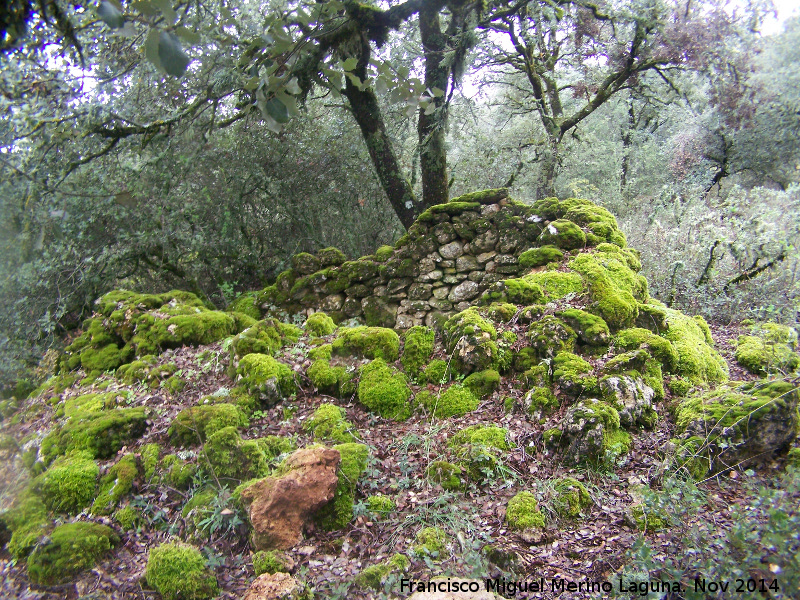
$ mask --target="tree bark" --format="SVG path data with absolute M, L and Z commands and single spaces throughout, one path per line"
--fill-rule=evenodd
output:
M 348 99 L 352 113 L 358 124 L 368 149 L 370 157 L 379 179 L 392 207 L 405 228 L 409 227 L 421 211 L 410 184 L 403 176 L 382 116 L 375 92 L 368 88 L 362 89 L 348 77 L 343 95 Z M 370 57 L 370 45 L 367 37 L 362 37 L 361 55 L 357 67 L 353 72 L 362 82 L 366 80 L 366 70 Z
M 558 160 L 558 155 L 560 143 L 559 139 L 551 137 L 548 141 L 548 148 L 539 160 L 539 172 L 536 184 L 536 200 L 555 196 L 554 185 L 554 181 Z
M 442 60 L 447 47 L 447 37 L 441 30 L 438 5 L 424 8 L 419 13 L 420 32 L 425 62 L 425 86 L 431 92 L 435 87 L 442 91 L 441 95 L 432 99 L 435 110 L 428 115 L 424 109 L 420 109 L 418 121 L 418 135 L 423 196 L 422 208 L 447 202 L 449 197 L 446 154 L 445 127 L 447 116 L 446 92 L 448 85 L 450 69 L 448 65 L 442 65 Z

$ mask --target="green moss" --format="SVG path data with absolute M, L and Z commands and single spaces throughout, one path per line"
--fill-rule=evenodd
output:
M 592 499 L 584 485 L 575 479 L 568 477 L 559 479 L 554 482 L 553 487 L 555 493 L 553 501 L 556 512 L 561 516 L 567 518 L 576 518 L 586 508 L 590 507 L 593 503 Z
M 117 510 L 114 514 L 115 521 L 119 524 L 123 531 L 130 531 L 136 529 L 141 520 L 141 516 L 138 510 L 129 505 Z
M 378 358 L 371 362 L 362 369 L 358 389 L 359 401 L 371 411 L 376 413 L 383 417 L 398 420 L 405 420 L 411 415 L 411 408 L 408 402 L 412 392 L 408 385 L 406 376 L 400 372 L 388 366 L 384 360 Z
M 459 490 L 463 488 L 461 477 L 463 471 L 460 466 L 444 461 L 435 461 L 430 463 L 426 471 L 428 478 L 436 483 L 440 484 L 443 489 L 452 491 Z
M 366 501 L 367 507 L 372 512 L 383 516 L 387 516 L 396 509 L 395 502 L 390 497 L 382 495 L 375 495 L 367 497 Z
M 413 549 L 414 553 L 419 557 L 423 557 L 427 556 L 435 558 L 444 558 L 442 555 L 446 548 L 447 541 L 447 537 L 444 531 L 437 527 L 426 527 L 418 531 L 415 537 L 416 544 Z
M 315 361 L 320 360 L 327 361 L 331 359 L 332 355 L 332 344 L 322 344 L 309 350 L 308 354 L 308 358 Z
M 261 311 L 258 302 L 258 292 L 247 292 L 239 296 L 227 307 L 227 311 L 233 313 L 241 313 L 257 321 L 261 318 Z
M 61 525 L 55 528 L 50 535 L 47 543 L 38 546 L 29 556 L 27 562 L 29 577 L 35 584 L 52 585 L 68 582 L 76 573 L 92 566 L 121 540 L 109 527 L 93 523 L 78 522 Z
M 234 337 L 230 346 L 231 356 L 235 359 L 239 359 L 247 355 L 255 353 L 269 355 L 273 355 L 283 346 L 285 341 L 280 328 L 281 323 L 275 319 L 268 319 L 257 322 Z
M 786 459 L 786 466 L 795 468 L 800 470 L 800 448 L 796 447 L 790 449 L 787 454 Z
M 399 356 L 400 339 L 396 332 L 390 329 L 381 327 L 370 327 L 363 326 L 359 327 L 340 329 L 336 339 L 333 343 L 332 350 L 334 355 L 343 356 L 355 356 L 373 359 L 379 358 L 389 362 L 395 361 Z
M 561 208 L 565 211 L 564 218 L 586 228 L 589 232 L 586 237 L 589 245 L 596 245 L 609 242 L 623 249 L 626 245 L 625 237 L 619 229 L 615 217 L 607 210 L 590 202 L 579 199 L 566 199 L 561 204 Z
M 338 479 L 337 488 L 333 500 L 319 511 L 315 518 L 322 528 L 328 531 L 340 529 L 346 526 L 353 517 L 353 505 L 357 481 L 366 469 L 369 450 L 364 444 L 348 443 L 332 447 L 340 452 L 341 460 L 337 471 Z
M 147 425 L 147 417 L 144 408 L 129 408 L 76 414 L 63 425 L 46 436 L 42 443 L 41 451 L 46 463 L 59 455 L 74 451 L 87 450 L 95 458 L 108 458 L 115 455 L 122 447 L 130 444 L 137 439 L 145 432 Z
M 101 394 L 91 393 L 65 399 L 57 405 L 56 412 L 56 416 L 63 416 L 70 417 L 88 412 L 98 412 L 108 408 L 113 408 L 116 404 L 116 398 L 117 394 L 112 392 Z
M 134 480 L 138 474 L 138 468 L 136 458 L 133 454 L 126 454 L 116 463 L 100 481 L 100 490 L 92 506 L 91 512 L 95 515 L 107 515 L 112 513 L 118 505 L 120 500 L 132 490 Z
M 317 360 L 308 368 L 307 373 L 308 378 L 320 393 L 341 398 L 352 395 L 354 388 L 352 381 L 352 376 L 345 367 L 340 366 L 332 367 L 328 361 L 324 360 Z
M 577 336 L 574 330 L 558 318 L 551 316 L 547 316 L 530 325 L 527 335 L 532 347 L 540 358 L 552 357 L 562 352 L 571 352 L 575 347 Z
M 500 385 L 500 374 L 494 370 L 490 369 L 470 374 L 465 378 L 463 385 L 473 393 L 477 397 L 482 399 L 491 395 Z
M 542 289 L 537 283 L 529 281 L 524 278 L 509 278 L 496 283 L 486 292 L 482 298 L 482 302 L 506 302 L 518 304 L 533 304 L 544 303 L 547 299 Z
M 452 436 L 448 442 L 448 446 L 455 448 L 459 446 L 470 445 L 481 445 L 505 451 L 515 447 L 513 443 L 508 441 L 508 430 L 497 426 L 487 426 L 475 425 L 462 430 Z
M 145 576 L 148 584 L 158 591 L 164 600 L 203 600 L 211 598 L 218 593 L 217 583 L 213 574 L 206 568 L 205 560 L 199 550 L 192 546 L 178 542 L 169 542 L 161 545 L 151 550 L 148 557 Z
M 543 266 L 552 262 L 559 262 L 564 256 L 563 252 L 554 246 L 550 245 L 530 249 L 523 252 L 519 255 L 519 264 L 521 268 L 526 269 Z
M 421 370 L 429 361 L 434 349 L 435 334 L 431 328 L 420 326 L 416 326 L 409 329 L 404 335 L 404 347 L 401 361 L 406 371 L 414 377 L 418 376 Z
M 643 348 L 649 351 L 663 366 L 666 372 L 671 372 L 676 369 L 679 362 L 679 356 L 677 352 L 670 341 L 643 328 L 632 328 L 621 331 L 616 337 L 616 346 L 628 350 Z
M 545 523 L 544 516 L 538 508 L 538 503 L 535 496 L 530 492 L 524 491 L 518 493 L 509 501 L 506 512 L 506 521 L 510 528 L 517 530 L 521 530 L 533 528 L 543 528 Z
M 518 310 L 517 306 L 513 304 L 498 302 L 494 302 L 488 306 L 479 309 L 480 313 L 483 314 L 494 322 L 509 322 L 517 314 Z
M 209 436 L 221 429 L 229 426 L 238 427 L 245 427 L 249 424 L 249 420 L 239 408 L 231 404 L 225 403 L 195 406 L 184 409 L 175 417 L 168 431 L 172 443 L 176 445 L 193 445 L 203 442 Z
M 470 390 L 460 384 L 456 383 L 447 388 L 445 391 L 438 394 L 433 394 L 427 391 L 423 391 L 417 394 L 417 401 L 428 410 L 433 418 L 444 419 L 454 416 L 462 416 L 477 409 L 480 401 Z
M 434 220 L 436 214 L 458 215 L 466 211 L 475 210 L 480 210 L 481 205 L 480 202 L 470 201 L 463 202 L 461 201 L 451 201 L 445 204 L 436 205 L 429 208 L 420 215 L 417 220 L 422 223 Z
M 473 307 L 455 315 L 446 321 L 443 326 L 444 337 L 448 352 L 452 354 L 451 363 L 451 368 L 465 374 L 475 371 L 480 371 L 490 368 L 497 368 L 498 362 L 497 332 L 493 324 L 481 315 L 477 308 Z
M 577 334 L 581 342 L 589 346 L 606 346 L 610 340 L 610 332 L 607 323 L 600 317 L 579 309 L 573 308 L 561 311 L 555 314 L 572 328 Z
M 324 440 L 328 440 L 340 443 L 347 443 L 355 441 L 354 437 L 350 432 L 353 428 L 352 424 L 345 420 L 345 415 L 343 410 L 337 406 L 332 404 L 321 404 L 309 419 L 304 423 L 303 427 L 306 431 L 310 431 L 316 439 Z
M 376 250 L 374 255 L 376 262 L 383 263 L 387 262 L 392 256 L 394 252 L 394 247 L 386 245 L 380 247 Z
M 579 356 L 568 352 L 561 352 L 553 359 L 553 380 L 563 390 L 570 395 L 576 397 L 584 394 L 594 394 L 597 390 L 597 378 L 592 375 L 593 367 L 586 361 Z
M 268 471 L 268 462 L 261 445 L 257 440 L 243 440 L 235 427 L 225 427 L 209 435 L 204 446 L 203 459 L 205 465 L 220 479 L 228 479 L 245 480 L 266 475 Z
M 259 445 L 266 456 L 270 459 L 274 459 L 286 454 L 293 452 L 296 448 L 296 442 L 291 438 L 274 435 L 269 435 L 255 440 Z
M 34 486 L 28 486 L 18 493 L 8 510 L 0 514 L 0 520 L 12 533 L 11 538 L 7 544 L 6 549 L 15 559 L 20 560 L 27 556 L 37 545 L 39 541 L 51 529 L 51 522 L 48 517 L 46 507 L 40 496 L 34 490 Z
M 560 406 L 560 402 L 549 387 L 538 387 L 529 391 L 525 397 L 525 403 L 530 414 L 536 416 L 540 416 L 550 414 L 556 411 Z
M 91 458 L 91 454 L 84 452 L 77 452 L 57 459 L 48 470 L 37 478 L 34 485 L 43 498 L 48 508 L 56 512 L 65 512 L 69 514 L 77 514 L 95 498 L 99 468 Z
M 197 471 L 197 465 L 181 460 L 176 454 L 169 454 L 162 459 L 160 466 L 164 479 L 170 486 L 180 490 L 185 490 L 191 487 L 194 477 Z
M 289 397 L 297 391 L 294 374 L 288 366 L 279 362 L 270 356 L 262 354 L 249 354 L 242 358 L 237 369 L 237 375 L 242 376 L 242 383 L 250 393 L 255 395 L 268 404 L 273 404 L 281 399 Z
M 287 563 L 286 558 L 280 551 L 274 550 L 268 551 L 259 551 L 252 555 L 252 561 L 253 567 L 256 577 L 266 573 L 273 574 L 281 572 L 289 572 L 290 570 Z
M 586 245 L 587 240 L 586 235 L 579 226 L 568 220 L 562 219 L 558 219 L 547 224 L 539 237 L 539 243 L 542 245 L 551 245 L 566 250 L 582 248 Z
M 320 337 L 330 335 L 336 330 L 336 326 L 333 320 L 328 315 L 323 312 L 316 312 L 309 316 L 304 325 L 306 332 L 314 336 Z
M 728 377 L 728 368 L 726 363 L 707 341 L 705 333 L 698 320 L 689 317 L 675 310 L 664 308 L 669 325 L 669 329 L 664 333 L 664 337 L 670 341 L 678 356 L 678 360 L 674 372 L 695 385 L 724 382 Z
M 531 273 L 521 278 L 526 282 L 538 285 L 543 292 L 547 300 L 552 301 L 557 300 L 571 294 L 581 294 L 585 289 L 584 281 L 580 275 L 576 273 L 553 271 L 547 271 L 543 272 Z
M 156 357 L 152 355 L 146 355 L 140 359 L 119 367 L 116 373 L 117 378 L 128 384 L 132 384 L 139 382 L 146 381 L 150 370 L 156 361 Z
M 333 247 L 328 247 L 318 251 L 317 256 L 319 259 L 322 267 L 332 266 L 336 266 L 340 265 L 346 261 L 346 256 L 340 249 Z
M 800 358 L 795 351 L 797 344 L 797 333 L 793 328 L 769 322 L 754 324 L 751 328 L 752 335 L 739 337 L 737 343 L 735 357 L 738 363 L 754 374 L 763 375 L 770 373 L 793 372 L 800 366 Z
M 360 586 L 380 590 L 383 582 L 390 573 L 400 573 L 408 571 L 410 567 L 410 561 L 406 556 L 397 553 L 392 558 L 377 565 L 373 565 L 363 570 L 355 579 L 355 583 Z
M 614 331 L 630 326 L 638 316 L 638 307 L 640 302 L 646 302 L 648 298 L 646 280 L 641 276 L 633 272 L 628 265 L 614 254 L 597 252 L 599 253 L 582 253 L 569 262 L 569 267 L 583 276 L 587 282 L 592 302 L 592 310 L 601 316 Z
M 433 359 L 422 371 L 424 377 L 424 381 L 436 385 L 440 385 L 446 383 L 451 379 L 452 375 L 449 370 L 447 362 L 441 359 Z

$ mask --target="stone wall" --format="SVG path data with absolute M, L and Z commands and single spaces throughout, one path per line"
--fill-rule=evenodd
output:
M 550 245 L 567 250 L 617 239 L 624 247 L 624 239 L 615 224 L 602 231 L 592 226 L 614 218 L 602 208 L 592 205 L 602 216 L 578 225 L 550 212 L 548 207 L 561 206 L 556 199 L 547 199 L 530 206 L 510 199 L 505 189 L 472 193 L 433 207 L 424 212 L 394 247 L 384 246 L 372 255 L 348 262 L 336 249 L 323 249 L 315 255 L 303 253 L 292 258 L 293 268 L 280 274 L 275 284 L 257 293 L 253 299 L 266 314 L 273 312 L 301 313 L 322 310 L 338 321 L 351 318 L 361 319 L 369 325 L 406 329 L 416 325 L 434 325 L 439 319 L 472 306 L 493 283 L 519 276 L 524 269 L 520 264 L 520 255 L 531 248 Z

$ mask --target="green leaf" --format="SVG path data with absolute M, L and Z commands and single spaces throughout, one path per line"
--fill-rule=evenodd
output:
M 445 92 L 439 88 L 434 86 L 431 90 L 430 90 L 433 96 L 438 98 L 444 96 Z
M 145 57 L 160 71 L 164 71 L 159 56 L 159 48 L 160 30 L 154 28 L 149 31 L 145 44 Z
M 267 115 L 273 119 L 278 123 L 282 124 L 289 121 L 289 114 L 286 106 L 278 97 L 272 97 L 266 103 L 266 109 Z
M 184 41 L 191 45 L 199 44 L 201 40 L 200 35 L 196 32 L 189 29 L 183 26 L 178 26 L 180 27 L 175 28 L 175 33 Z
M 244 88 L 251 92 L 257 89 L 260 83 L 260 78 L 257 76 L 252 77 L 244 84 Z
M 287 94 L 285 90 L 279 90 L 276 95 L 276 96 L 284 105 L 291 116 L 299 116 L 299 111 L 296 105 L 296 100 L 292 95 Z
M 363 90 L 364 85 L 361 79 L 355 75 L 349 72 L 345 73 L 345 75 L 358 90 Z
M 178 16 L 174 9 L 173 9 L 171 0 L 152 0 L 153 4 L 155 4 L 167 22 L 171 24 L 177 22 Z
M 167 73 L 172 76 L 179 77 L 183 75 L 191 60 L 183 51 L 179 39 L 173 34 L 163 31 L 159 34 L 158 51 L 158 56 L 163 69 Z
M 157 16 L 160 12 L 154 4 L 148 0 L 141 0 L 130 3 L 130 8 L 144 16 L 153 17 Z
M 299 85 L 296 77 L 293 77 L 286 83 L 285 88 L 288 93 L 296 95 L 301 93 L 301 89 Z
M 351 71 L 356 68 L 358 62 L 357 58 L 352 57 L 345 60 L 342 64 L 342 68 L 346 71 Z
M 125 23 L 125 17 L 119 9 L 107 0 L 103 0 L 99 5 L 97 9 L 97 14 L 107 25 L 113 29 L 118 29 L 123 27 Z
M 385 95 L 388 91 L 388 86 L 385 77 L 380 76 L 375 81 L 375 93 L 381 96 Z

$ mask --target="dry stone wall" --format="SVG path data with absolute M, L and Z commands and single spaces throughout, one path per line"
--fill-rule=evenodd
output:
M 465 195 L 425 211 L 394 248 L 385 246 L 374 254 L 355 261 L 347 261 L 333 249 L 325 249 L 314 255 L 306 253 L 294 256 L 292 269 L 281 274 L 275 283 L 258 294 L 257 301 L 267 313 L 275 310 L 296 313 L 322 310 L 337 320 L 353 318 L 363 319 L 367 325 L 407 329 L 416 325 L 433 325 L 443 317 L 468 308 L 494 283 L 521 274 L 520 254 L 530 248 L 546 244 L 569 245 L 569 237 L 553 236 L 553 228 L 548 220 L 533 207 L 510 199 L 504 188 Z

